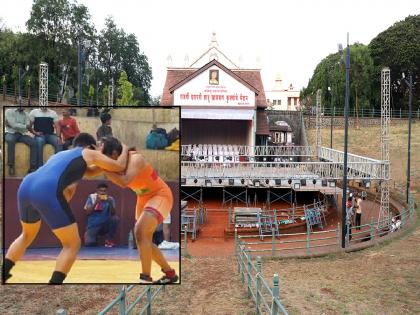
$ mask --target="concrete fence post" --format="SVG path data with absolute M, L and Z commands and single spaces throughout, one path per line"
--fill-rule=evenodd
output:
M 256 281 L 256 314 L 260 314 L 261 295 L 261 276 L 262 278 L 261 272 L 262 268 L 261 257 L 259 256 L 257 256 L 256 265 L 257 272 Z
M 251 249 L 252 248 L 248 247 L 247 260 L 247 291 L 248 297 L 250 297 L 252 296 L 251 292 L 252 288 L 252 262 Z
M 375 226 L 373 217 L 371 217 L 370 228 L 370 239 L 373 240 L 374 240 L 375 232 Z
M 121 315 L 125 315 L 126 313 L 126 287 L 127 286 L 123 285 L 120 290 L 120 298 L 118 304 L 119 314 Z
M 277 303 L 275 303 L 275 299 L 276 299 L 280 300 L 279 287 L 279 278 L 278 274 L 274 274 L 273 277 L 272 297 L 272 304 L 271 315 L 276 315 L 279 313 L 279 309 Z
M 310 254 L 310 230 L 307 226 L 307 231 L 306 244 L 307 254 Z
M 243 260 L 247 258 L 245 249 L 244 249 L 241 244 L 239 249 L 240 251 L 239 255 L 240 259 L 240 267 L 241 281 L 243 285 L 245 282 L 245 267 L 246 269 L 245 260 Z
M 407 209 L 403 209 L 402 213 L 401 214 L 401 226 L 404 227 L 405 227 L 407 219 L 407 211 L 409 211 L 408 207 Z
M 341 239 L 340 238 L 341 234 L 340 223 L 338 223 L 337 226 L 337 243 L 340 247 L 341 242 Z
M 184 228 L 184 250 L 183 254 L 185 258 L 186 257 L 188 256 L 187 247 L 187 225 L 185 225 Z
M 146 313 L 147 315 L 151 315 L 152 313 L 152 293 L 151 288 L 153 288 L 149 285 L 147 288 L 147 306 Z
M 276 256 L 275 255 L 275 248 L 276 250 L 275 241 L 275 230 L 276 229 L 272 228 L 272 257 Z

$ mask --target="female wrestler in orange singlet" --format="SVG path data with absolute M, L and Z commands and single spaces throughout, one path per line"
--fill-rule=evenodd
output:
M 129 152 L 128 164 L 125 174 L 121 174 L 106 172 L 107 177 L 116 184 L 122 187 L 128 187 L 137 194 L 136 212 L 135 216 L 136 220 L 134 231 L 138 248 L 139 248 L 142 268 L 140 275 L 140 283 L 152 283 L 151 272 L 151 266 L 152 258 L 161 268 L 165 275 L 160 279 L 153 283 L 165 284 L 177 282 L 178 278 L 174 269 L 171 268 L 158 247 L 152 242 L 153 234 L 157 227 L 170 213 L 173 203 L 173 198 L 171 190 L 168 186 L 157 174 L 150 164 L 146 162 L 143 156 L 134 150 Z M 120 150 L 121 144 L 116 138 L 108 137 L 102 140 L 103 144 L 103 153 L 115 158 Z

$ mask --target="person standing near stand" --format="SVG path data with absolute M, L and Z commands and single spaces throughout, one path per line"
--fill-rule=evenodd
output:
M 355 224 L 357 229 L 359 230 L 361 229 L 360 224 L 361 226 L 362 207 L 362 199 L 360 195 L 357 195 L 356 200 L 356 211 Z

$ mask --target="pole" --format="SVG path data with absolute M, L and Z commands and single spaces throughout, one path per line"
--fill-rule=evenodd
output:
M 22 105 L 21 102 L 22 97 L 21 96 L 21 81 L 22 77 L 21 72 L 21 67 L 19 67 L 18 70 L 18 97 L 19 97 L 18 101 L 18 105 L 20 106 Z
M 335 107 L 336 106 L 332 107 L 333 111 L 332 109 L 331 118 L 330 135 L 330 147 L 332 150 L 333 146 L 333 124 L 335 113 Z
M 345 120 L 344 151 L 344 172 L 343 177 L 342 212 L 342 240 L 341 244 L 342 248 L 345 248 L 346 218 L 346 210 L 347 188 L 347 168 L 348 136 L 348 122 L 349 100 L 349 86 L 350 58 L 349 37 L 349 33 L 347 33 L 347 39 L 346 62 L 346 75 L 345 98 L 345 109 L 344 116 Z
M 82 60 L 81 55 L 81 45 L 80 40 L 79 38 L 78 45 L 78 87 L 79 96 L 77 101 L 77 105 L 79 106 L 83 105 L 81 103 L 82 85 L 82 79 L 81 70 L 82 72 L 81 65 Z
M 411 145 L 411 130 L 412 110 L 412 75 L 410 72 L 409 79 L 409 116 L 408 145 L 408 149 L 407 170 L 407 184 L 406 199 L 407 205 L 409 201 L 410 185 L 410 175 Z

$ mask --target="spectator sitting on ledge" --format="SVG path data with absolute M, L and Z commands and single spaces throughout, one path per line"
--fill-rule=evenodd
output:
M 57 113 L 53 110 L 46 107 L 40 107 L 32 110 L 29 114 L 30 124 L 29 129 L 35 136 L 36 149 L 37 157 L 37 167 L 41 167 L 43 164 L 43 148 L 46 143 L 51 144 L 54 148 L 55 153 L 61 151 L 61 139 L 58 137 L 61 133 Z
M 72 144 L 75 137 L 80 134 L 80 131 L 77 124 L 76 120 L 70 116 L 70 110 L 68 109 L 63 109 L 62 113 L 63 117 L 63 118 L 59 120 L 59 121 L 61 136 L 63 144 L 63 150 L 67 150 Z
M 26 134 L 28 131 L 28 126 L 30 122 L 28 112 L 27 114 L 21 106 L 17 108 L 10 108 L 5 111 L 5 134 L 4 138 L 8 145 L 8 159 L 7 164 L 9 167 L 9 176 L 15 176 L 15 144 L 19 142 L 26 144 L 30 150 L 30 168 L 27 173 L 33 172 L 37 167 L 37 161 L 35 140 L 31 137 Z

